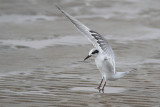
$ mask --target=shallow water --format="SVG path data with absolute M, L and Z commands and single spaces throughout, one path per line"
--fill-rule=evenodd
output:
M 107 87 L 105 88 L 103 93 L 120 93 L 126 91 L 126 89 L 118 87 Z M 97 92 L 97 88 L 93 87 L 75 87 L 70 89 L 73 91 L 83 91 L 81 92 L 85 91 L 92 92 Z M 101 91 L 100 90 L 100 92 L 101 92 Z
M 0 1 L 0 8 L 1 6 L 0 15 L 0 66 L 0 107 L 67 107 L 65 106 L 74 107 L 91 106 L 100 107 L 159 107 L 160 103 L 159 98 L 160 100 L 160 71 L 160 49 L 159 45 L 160 41 L 160 23 L 159 0 L 147 0 L 143 1 L 135 0 L 111 1 L 100 0 L 100 1 L 83 0 L 79 1 L 70 0 L 58 1 L 27 0 L 23 1 L 16 0 L 12 1 Z M 116 71 L 128 71 L 134 68 L 138 69 L 137 71 L 132 73 L 117 81 L 108 82 L 103 93 L 99 93 L 96 88 L 101 80 L 101 76 L 94 63 L 94 59 L 92 57 L 90 60 L 83 62 L 84 57 L 85 58 L 92 46 L 54 6 L 54 4 L 59 4 L 68 12 L 77 18 L 91 28 L 104 35 L 112 46 L 116 56 Z

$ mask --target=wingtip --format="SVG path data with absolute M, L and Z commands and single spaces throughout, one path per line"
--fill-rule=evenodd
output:
M 63 9 L 61 9 L 61 7 L 56 4 L 55 3 L 55 7 L 63 13 L 65 13 Z
M 55 7 L 60 10 L 61 10 L 59 6 L 56 4 L 55 3 Z

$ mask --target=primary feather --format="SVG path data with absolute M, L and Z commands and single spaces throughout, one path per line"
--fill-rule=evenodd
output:
M 60 7 L 56 6 L 72 23 L 76 26 L 76 28 L 84 34 L 93 45 L 93 46 L 99 50 L 99 52 L 103 54 L 104 56 L 110 63 L 113 67 L 113 69 L 114 75 L 116 73 L 115 68 L 115 58 L 114 53 L 111 47 L 106 39 L 98 33 L 92 30 L 91 30 L 86 26 L 70 15 L 62 9 Z

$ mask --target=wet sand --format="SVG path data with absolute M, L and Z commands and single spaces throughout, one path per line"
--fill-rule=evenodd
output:
M 82 1 L 65 0 L 59 1 L 25 0 L 6 1 L 0 2 L 0 50 L 0 107 L 80 107 L 84 106 L 95 107 L 159 107 L 160 103 L 160 87 L 160 71 L 160 45 L 159 47 L 160 39 L 160 13 L 159 0 L 151 0 L 142 1 L 134 0 L 112 1 L 99 0 L 101 1 L 81 0 Z M 99 93 L 96 88 L 101 80 L 100 74 L 95 65 L 93 58 L 83 63 L 83 59 L 85 58 L 92 46 L 83 35 L 77 31 L 74 27 L 53 5 L 58 4 L 64 9 L 92 29 L 105 36 L 113 48 L 116 56 L 116 70 L 120 72 L 130 70 L 134 68 L 138 68 L 138 71 L 132 73 L 117 81 L 109 82 L 105 88 L 105 93 Z

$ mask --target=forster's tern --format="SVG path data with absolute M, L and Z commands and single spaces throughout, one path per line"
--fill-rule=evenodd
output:
M 115 67 L 115 58 L 114 53 L 111 47 L 105 38 L 95 31 L 90 29 L 86 26 L 80 22 L 72 16 L 66 12 L 58 6 L 56 5 L 57 8 L 73 23 L 79 31 L 83 33 L 93 45 L 94 47 L 95 48 L 91 49 L 88 55 L 84 60 L 85 60 L 92 56 L 92 55 L 96 55 L 95 62 L 102 76 L 102 79 L 98 87 L 100 93 L 101 89 L 102 91 L 103 92 L 104 92 L 104 88 L 106 84 L 106 81 L 116 80 L 122 77 L 131 72 L 132 71 L 126 72 L 116 72 Z M 103 85 L 102 87 L 102 83 L 104 83 Z M 136 70 L 135 68 L 134 70 Z

